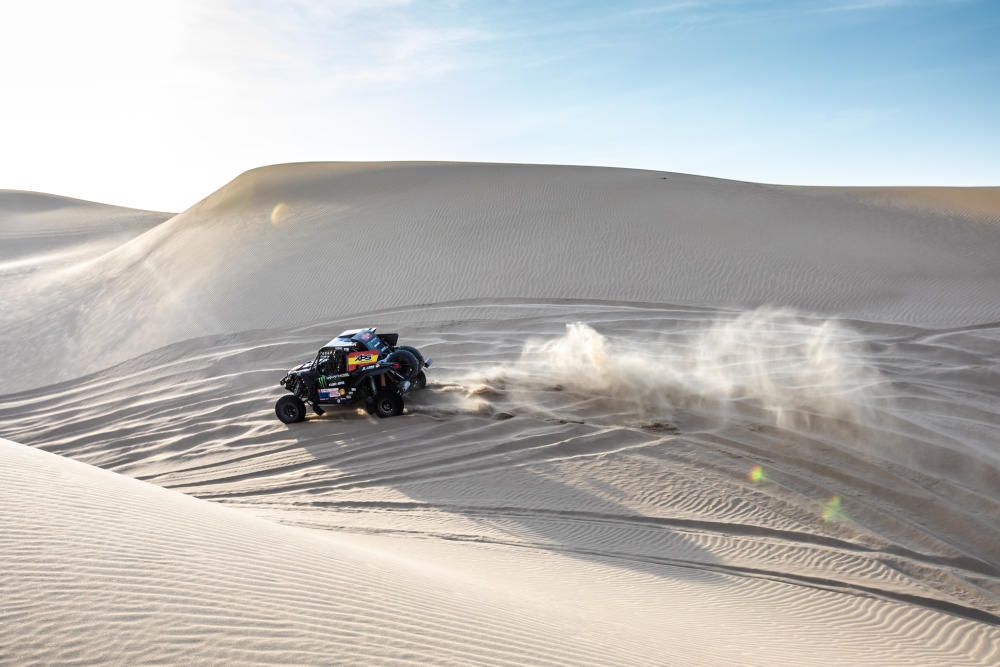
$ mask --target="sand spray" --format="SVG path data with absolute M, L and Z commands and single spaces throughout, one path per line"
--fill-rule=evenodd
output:
M 553 392 L 560 392 L 567 402 L 585 400 L 609 404 L 611 410 L 640 420 L 669 418 L 679 410 L 699 410 L 724 420 L 749 406 L 770 416 L 778 427 L 808 427 L 810 421 L 823 417 L 862 424 L 883 380 L 873 363 L 860 335 L 834 320 L 808 318 L 787 310 L 760 308 L 680 331 L 656 333 L 602 333 L 584 322 L 567 323 L 565 333 L 553 338 L 528 340 L 516 362 L 492 367 L 466 384 L 474 395 L 490 394 L 482 386 L 501 389 L 517 408 L 533 409 L 552 403 Z

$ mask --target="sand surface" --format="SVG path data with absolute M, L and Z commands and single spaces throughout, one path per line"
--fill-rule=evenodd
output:
M 11 331 L 0 347 L 0 374 L 29 387 L 99 369 L 157 347 L 201 335 L 303 324 L 378 308 L 490 298 L 573 298 L 746 308 L 772 304 L 823 314 L 942 327 L 1000 321 L 1000 228 L 980 221 L 869 203 L 865 198 L 651 171 L 527 165 L 420 163 L 310 163 L 261 168 L 247 172 L 196 205 L 100 257 L 32 275 L 7 294 L 0 326 Z M 72 371 L 61 361 L 74 358 Z
M 786 188 L 647 171 L 512 165 L 396 164 L 308 164 L 252 170 L 178 216 L 107 208 L 106 219 L 77 223 L 91 204 L 62 200 L 44 224 L 81 242 L 23 243 L 4 258 L 36 269 L 4 275 L 0 292 L 24 297 L 2 313 L 3 376 L 11 378 L 0 404 L 0 462 L 0 662 L 635 664 L 841 664 L 990 665 L 1000 661 L 1000 381 L 1000 234 L 994 200 L 977 189 L 928 195 L 925 189 Z M 428 390 L 411 398 L 406 416 L 382 421 L 345 409 L 289 428 L 273 418 L 280 375 L 341 329 L 367 324 L 394 331 L 435 359 Z M 0 230 L 22 231 L 35 195 L 16 193 L 20 213 L 0 213 Z M 56 246 L 62 260 L 39 263 Z M 101 251 L 77 250 L 99 238 Z
M 173 214 L 130 209 L 41 193 L 7 190 L 0 190 L 0 274 L 6 284 L 14 277 L 19 277 L 43 267 L 47 270 L 98 256 L 149 230 L 157 224 L 170 218 Z
M 929 213 L 952 218 L 965 218 L 988 224 L 1000 224 L 1000 187 L 842 187 L 810 187 L 793 189 L 843 195 L 848 198 L 868 203 L 920 213 Z

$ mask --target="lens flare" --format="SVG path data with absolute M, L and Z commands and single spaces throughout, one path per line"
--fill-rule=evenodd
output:
M 757 483 L 761 482 L 766 481 L 765 473 L 761 465 L 755 465 L 750 471 L 748 475 L 750 481 Z
M 842 506 L 842 502 L 840 496 L 834 494 L 824 505 L 822 514 L 824 522 L 836 522 L 845 520 L 846 516 L 843 511 Z
M 288 207 L 284 202 L 278 202 L 273 208 L 270 215 L 270 220 L 272 224 L 276 225 L 282 222 L 287 217 Z

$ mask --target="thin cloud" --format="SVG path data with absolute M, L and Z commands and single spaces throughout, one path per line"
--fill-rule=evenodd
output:
M 901 7 L 910 4 L 905 0 L 865 0 L 860 2 L 838 3 L 826 6 L 819 9 L 820 12 L 849 12 L 875 10 Z
M 220 37 L 227 42 L 226 50 L 257 54 L 257 66 L 284 80 L 321 79 L 328 85 L 342 86 L 361 83 L 416 81 L 432 78 L 467 66 L 470 62 L 466 49 L 469 45 L 493 39 L 493 34 L 475 26 L 449 23 L 420 16 L 411 0 L 380 0 L 376 2 L 351 2 L 334 4 L 312 0 L 297 0 L 289 9 L 276 13 L 272 8 L 248 6 L 244 2 L 228 5 L 225 13 L 234 19 L 228 24 L 242 25 L 244 30 L 230 30 L 223 36 L 213 27 L 204 43 L 219 42 Z
M 704 1 L 692 0 L 683 0 L 681 1 L 636 8 L 625 12 L 624 15 L 629 16 L 643 16 L 673 13 L 708 8 L 710 3 Z

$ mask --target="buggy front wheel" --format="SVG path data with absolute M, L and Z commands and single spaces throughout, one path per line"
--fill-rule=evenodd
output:
M 286 395 L 279 398 L 275 405 L 275 413 L 279 420 L 286 424 L 289 424 L 304 421 L 306 413 L 306 407 L 302 400 L 293 395 Z

